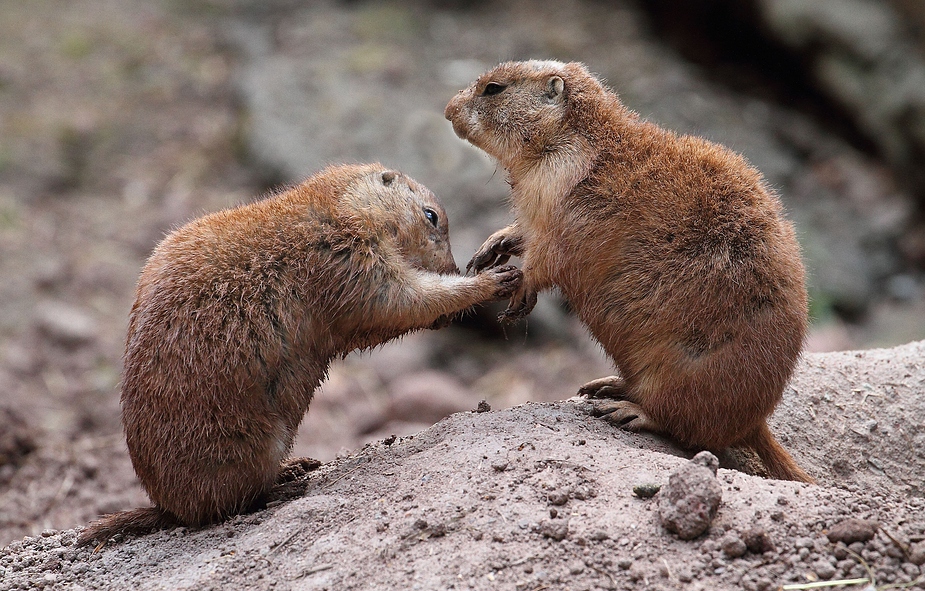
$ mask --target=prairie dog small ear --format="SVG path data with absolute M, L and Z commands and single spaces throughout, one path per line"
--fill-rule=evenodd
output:
M 564 80 L 560 77 L 555 75 L 549 77 L 547 81 L 546 96 L 550 101 L 557 101 L 561 98 L 564 88 Z
M 393 182 L 396 177 L 396 173 L 393 171 L 386 171 L 381 173 L 381 177 L 382 181 L 385 186 L 389 186 Z

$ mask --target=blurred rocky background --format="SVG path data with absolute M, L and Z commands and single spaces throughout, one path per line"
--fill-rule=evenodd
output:
M 255 0 L 73 0 L 0 3 L 0 411 L 0 544 L 28 532 L 83 523 L 98 513 L 146 503 L 128 462 L 119 427 L 118 384 L 121 352 L 134 283 L 148 253 L 166 232 L 194 216 L 255 198 L 279 185 L 296 182 L 331 162 L 376 160 L 401 169 L 437 192 L 449 211 L 454 252 L 461 266 L 489 233 L 509 222 L 504 176 L 487 157 L 456 137 L 441 113 L 450 96 L 500 60 L 536 58 L 582 61 L 607 81 L 634 111 L 669 128 L 708 137 L 745 154 L 779 192 L 798 229 L 810 276 L 814 327 L 807 347 L 822 350 L 883 346 L 925 338 L 925 6 L 918 0 L 800 0 L 520 1 L 438 0 L 410 2 Z M 554 294 L 546 294 L 527 322 L 503 330 L 493 321 L 497 308 L 480 310 L 449 330 L 419 334 L 334 365 L 303 426 L 295 452 L 327 459 L 377 438 L 416 431 L 450 412 L 471 409 L 483 398 L 496 407 L 572 396 L 580 383 L 610 372 L 608 362 Z

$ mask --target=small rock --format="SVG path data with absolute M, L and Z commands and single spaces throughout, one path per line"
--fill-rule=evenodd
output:
M 491 464 L 492 469 L 498 472 L 502 472 L 506 470 L 509 466 L 508 460 L 503 458 L 499 458 L 492 461 Z
M 706 451 L 701 451 L 691 459 L 691 463 L 708 468 L 712 472 L 713 476 L 716 476 L 719 465 L 718 458 L 710 452 Z
M 700 551 L 704 554 L 710 554 L 717 549 L 717 543 L 713 540 L 708 539 L 703 541 L 700 547 Z
M 810 549 L 814 547 L 814 542 L 812 538 L 806 536 L 797 538 L 794 544 L 796 548 L 805 548 Z
M 479 401 L 476 409 L 475 410 L 476 413 L 483 413 L 491 411 L 491 405 L 484 399 Z
M 744 541 L 735 532 L 727 532 L 719 541 L 719 545 L 725 555 L 731 558 L 737 558 L 742 556 L 747 552 L 747 547 Z
M 836 569 L 832 564 L 825 560 L 819 559 L 810 566 L 813 571 L 820 579 L 827 580 L 831 579 L 836 574 Z
M 775 546 L 765 530 L 760 527 L 754 527 L 742 532 L 742 538 L 748 550 L 753 553 L 760 554 L 774 550 Z
M 545 521 L 540 524 L 539 531 L 544 537 L 557 541 L 561 541 L 568 536 L 568 520 L 557 520 L 555 521 Z
M 632 490 L 635 496 L 642 499 L 649 499 L 659 492 L 661 485 L 649 483 L 635 485 Z
M 913 544 L 909 547 L 908 556 L 909 562 L 918 566 L 925 564 L 925 541 L 921 541 Z
M 834 543 L 841 541 L 849 545 L 855 542 L 865 542 L 873 538 L 879 526 L 878 522 L 872 520 L 868 520 L 853 518 L 848 518 L 836 524 L 830 528 L 827 536 L 830 541 Z
M 722 488 L 716 478 L 718 463 L 717 457 L 708 452 L 700 452 L 690 462 L 679 468 L 670 475 L 668 484 L 660 491 L 658 509 L 661 522 L 666 529 L 677 534 L 680 539 L 687 540 L 693 539 L 708 530 L 717 512 L 722 496 Z
M 832 551 L 834 557 L 839 560 L 843 560 L 848 556 L 847 547 L 843 542 L 838 542 L 835 546 Z
M 566 492 L 558 491 L 554 491 L 547 494 L 547 501 L 552 505 L 560 506 L 565 504 L 569 499 L 569 494 Z

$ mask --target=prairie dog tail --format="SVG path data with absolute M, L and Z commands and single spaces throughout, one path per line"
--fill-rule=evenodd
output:
M 770 431 L 766 422 L 762 422 L 760 426 L 753 431 L 743 440 L 743 444 L 753 449 L 763 462 L 768 471 L 770 477 L 776 479 L 797 481 L 809 483 L 815 483 L 814 479 L 801 469 L 789 454 L 774 437 Z
M 79 535 L 76 545 L 80 547 L 96 542 L 102 542 L 117 534 L 142 535 L 180 524 L 173 515 L 158 507 L 144 507 L 105 515 L 88 525 Z

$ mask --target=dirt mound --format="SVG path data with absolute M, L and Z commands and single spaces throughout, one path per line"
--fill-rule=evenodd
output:
M 925 379 L 925 342 L 889 350 L 808 355 L 772 424 L 799 462 L 820 481 L 820 486 L 769 480 L 721 467 L 716 476 L 723 500 L 706 534 L 685 542 L 662 527 L 658 508 L 661 492 L 650 498 L 640 492 L 666 482 L 692 455 L 654 436 L 626 433 L 589 416 L 590 406 L 580 399 L 544 404 L 531 403 L 503 411 L 457 413 L 417 435 L 371 444 L 308 475 L 302 496 L 209 528 L 168 530 L 137 539 L 113 541 L 99 550 L 72 547 L 78 531 L 50 532 L 14 543 L 0 551 L 0 588 L 137 589 L 450 589 L 775 589 L 786 583 L 873 577 L 877 585 L 915 581 L 921 589 L 925 516 L 921 394 Z

